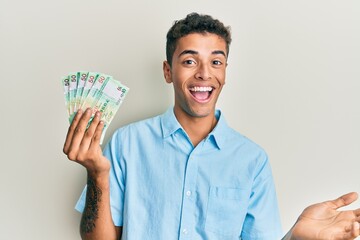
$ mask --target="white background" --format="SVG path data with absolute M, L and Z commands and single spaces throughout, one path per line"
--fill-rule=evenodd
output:
M 60 81 L 61 77 L 71 71 L 83 70 L 98 71 L 112 75 L 130 87 L 130 92 L 108 131 L 105 141 L 116 128 L 128 123 L 161 113 L 173 104 L 172 86 L 165 83 L 162 73 L 162 62 L 165 58 L 165 34 L 174 21 L 193 11 L 210 14 L 232 27 L 233 41 L 230 51 L 227 82 L 218 104 L 230 125 L 262 146 L 269 154 L 276 183 L 284 231 L 289 229 L 305 206 L 311 203 L 333 198 L 349 191 L 360 191 L 360 11 L 360 1 L 337 0 L 267 1 L 189 1 L 94 1 L 0 0 L 0 46 L 1 106 L 0 227 L 0 239 L 23 239 L 50 240 L 79 239 L 78 230 L 80 215 L 72 209 L 85 182 L 86 174 L 82 167 L 67 160 L 61 151 L 68 125 Z M 353 207 L 360 207 L 357 202 Z

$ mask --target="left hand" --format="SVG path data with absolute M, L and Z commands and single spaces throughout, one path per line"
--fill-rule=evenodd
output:
M 305 209 L 292 229 L 292 239 L 301 240 L 347 240 L 354 239 L 360 235 L 360 208 L 355 210 L 340 211 L 337 209 L 348 205 L 355 201 L 358 197 L 357 193 L 352 192 L 344 195 L 334 200 L 315 204 L 310 206 Z

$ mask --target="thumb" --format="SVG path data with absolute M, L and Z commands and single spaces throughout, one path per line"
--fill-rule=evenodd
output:
M 355 192 L 351 192 L 346 194 L 345 194 L 334 200 L 330 201 L 331 204 L 334 205 L 334 210 L 335 210 L 342 207 L 346 206 L 352 203 L 357 200 L 358 196 L 359 195 Z

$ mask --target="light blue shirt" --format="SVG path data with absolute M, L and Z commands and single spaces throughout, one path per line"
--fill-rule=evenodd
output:
M 216 111 L 218 123 L 211 133 L 195 147 L 191 143 L 190 139 L 177 120 L 171 107 L 165 114 L 156 117 L 131 124 L 117 130 L 104 150 L 104 154 L 111 162 L 112 166 L 110 176 L 110 198 L 112 218 L 116 226 L 123 226 L 123 239 L 130 240 L 173 240 L 177 239 L 202 240 L 221 240 L 256 239 L 269 240 L 280 239 L 282 234 L 275 190 L 271 170 L 266 153 L 257 145 L 228 126 L 220 112 Z M 86 188 L 76 206 L 77 210 L 84 211 Z

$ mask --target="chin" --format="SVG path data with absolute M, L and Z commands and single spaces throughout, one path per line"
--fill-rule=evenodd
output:
M 198 111 L 194 110 L 193 111 L 189 111 L 188 114 L 194 117 L 200 118 L 207 117 L 213 113 L 213 111 L 211 110 L 202 110 Z

